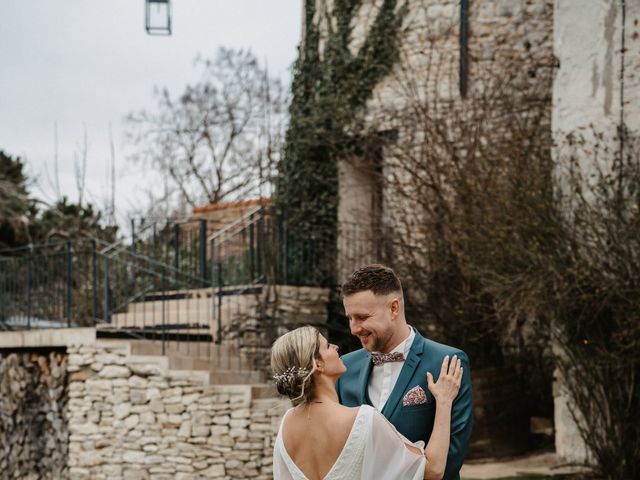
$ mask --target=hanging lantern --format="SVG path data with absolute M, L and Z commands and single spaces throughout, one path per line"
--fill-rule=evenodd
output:
M 145 24 L 147 33 L 151 35 L 171 35 L 171 21 L 170 0 L 145 0 Z

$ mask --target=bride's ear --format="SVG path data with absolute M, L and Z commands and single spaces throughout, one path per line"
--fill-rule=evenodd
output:
M 324 363 L 322 360 L 314 359 L 313 362 L 313 369 L 314 373 L 316 371 L 320 373 L 323 373 L 324 369 Z

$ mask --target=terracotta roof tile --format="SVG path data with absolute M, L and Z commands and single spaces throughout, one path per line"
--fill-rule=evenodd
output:
M 193 207 L 193 214 L 215 211 L 223 210 L 233 208 L 251 207 L 255 206 L 260 205 L 266 206 L 271 204 L 271 198 L 261 198 L 259 199 L 241 200 L 230 202 L 226 202 L 215 204 L 210 204 L 198 207 Z

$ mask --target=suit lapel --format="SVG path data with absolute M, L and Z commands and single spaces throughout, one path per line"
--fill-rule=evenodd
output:
M 424 344 L 424 339 L 415 329 L 415 337 L 413 343 L 405 361 L 395 385 L 381 413 L 388 419 L 389 419 L 397 407 L 402 397 L 402 394 L 414 375 L 415 371 L 421 360 Z
M 358 381 L 359 405 L 369 404 L 368 397 L 368 387 L 369 379 L 373 366 L 370 353 L 367 353 L 363 360 L 363 364 L 361 366 Z

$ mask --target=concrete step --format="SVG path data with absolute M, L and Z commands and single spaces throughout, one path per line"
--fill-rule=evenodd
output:
M 137 312 L 141 313 L 148 312 L 162 312 L 163 307 L 165 311 L 174 311 L 178 310 L 189 311 L 210 311 L 213 307 L 213 302 L 211 298 L 197 298 L 195 299 L 168 299 L 164 301 L 160 300 L 135 302 L 128 305 L 128 311 L 129 313 Z
M 211 384 L 265 384 L 267 380 L 265 375 L 260 372 L 255 371 L 251 372 L 220 371 L 218 370 L 212 371 L 210 373 L 210 380 Z
M 194 342 L 189 351 L 180 348 L 180 342 L 165 343 L 164 356 L 162 346 L 159 342 L 139 340 L 125 341 L 121 340 L 99 339 L 98 343 L 108 345 L 110 349 L 118 349 L 128 356 L 127 362 L 133 370 L 140 369 L 141 374 L 150 375 L 165 375 L 173 379 L 189 379 L 207 385 L 214 384 L 218 385 L 247 384 L 256 385 L 260 388 L 257 393 L 265 397 L 273 396 L 272 387 L 267 384 L 267 376 L 261 372 L 256 371 L 247 359 L 242 357 L 234 346 L 226 345 L 217 345 L 210 342 Z
M 223 303 L 220 309 L 185 309 L 171 307 L 172 302 L 167 302 L 167 309 L 158 308 L 140 309 L 136 306 L 130 311 L 123 313 L 117 313 L 112 315 L 112 323 L 121 326 L 134 326 L 140 328 L 146 326 L 152 326 L 166 324 L 188 323 L 193 324 L 197 323 L 206 324 L 217 323 L 218 314 L 220 316 L 222 325 L 229 325 L 231 321 L 239 316 L 251 315 L 255 310 L 256 305 L 248 303 L 243 304 Z
M 220 345 L 210 342 L 165 342 L 165 354 L 170 360 L 170 367 L 177 369 L 196 369 L 205 370 L 216 369 L 233 371 L 237 372 L 254 370 L 253 365 L 240 353 L 236 347 L 229 345 Z M 137 355 L 162 355 L 162 342 L 140 341 L 132 341 L 132 352 Z
M 244 375 L 244 372 L 255 373 L 250 363 L 244 359 L 239 357 L 233 358 L 224 358 L 220 361 L 214 357 L 210 359 L 204 359 L 169 355 L 169 362 L 170 368 L 178 370 L 206 370 L 213 373 L 223 371 L 235 372 L 238 375 Z
M 218 308 L 218 303 L 224 305 L 233 305 L 237 308 L 252 308 L 260 302 L 254 295 L 241 295 L 236 296 L 223 296 L 218 300 L 217 298 L 173 299 L 146 301 L 135 302 L 128 305 L 128 312 L 137 312 L 156 311 L 161 312 L 163 308 L 167 311 L 175 311 L 179 310 L 194 311 L 209 311 Z
M 213 322 L 212 316 L 207 312 L 165 312 L 163 316 L 162 311 L 155 312 L 150 311 L 145 313 L 140 312 L 136 313 L 121 313 L 113 314 L 111 318 L 112 324 L 120 327 L 129 326 L 139 328 L 164 325 L 183 324 L 204 324 L 208 325 Z

